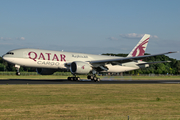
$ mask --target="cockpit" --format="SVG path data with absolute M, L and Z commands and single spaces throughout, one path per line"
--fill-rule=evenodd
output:
M 14 55 L 14 53 L 12 52 L 7 52 L 6 54 Z

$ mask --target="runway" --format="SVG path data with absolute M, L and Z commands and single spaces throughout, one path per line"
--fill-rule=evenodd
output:
M 94 82 L 89 80 L 73 81 L 69 81 L 65 79 L 55 79 L 51 80 L 51 79 L 46 80 L 32 79 L 3 79 L 5 80 L 0 80 L 0 83 L 1 85 L 6 84 L 6 85 L 9 84 L 179 84 L 180 82 L 180 80 L 102 80 L 99 82 Z

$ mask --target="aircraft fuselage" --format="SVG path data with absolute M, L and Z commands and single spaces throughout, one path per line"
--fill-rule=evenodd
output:
M 3 56 L 3 59 L 13 64 L 26 67 L 44 68 L 57 69 L 68 69 L 67 65 L 68 63 L 72 63 L 73 61 L 77 61 L 88 62 L 94 60 L 104 60 L 109 59 L 120 58 L 122 57 L 109 56 L 101 55 L 85 54 L 81 53 L 77 53 L 58 51 L 47 50 L 37 49 L 16 49 L 18 50 L 13 50 L 8 52 L 8 53 Z M 108 71 L 103 71 L 106 72 L 122 72 L 132 70 L 139 69 L 139 66 L 136 65 L 136 62 L 128 62 L 130 63 L 126 63 L 119 65 L 115 65 L 107 64 L 106 66 L 109 68 Z M 140 62 L 144 63 L 143 61 Z

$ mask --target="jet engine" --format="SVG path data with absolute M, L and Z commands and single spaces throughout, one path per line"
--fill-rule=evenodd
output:
M 36 70 L 38 74 L 45 75 L 51 75 L 55 72 L 57 71 L 53 69 L 41 68 L 37 68 Z
M 92 67 L 90 66 L 91 65 L 85 62 L 77 61 L 76 62 L 72 62 L 70 68 L 71 73 L 74 74 L 88 74 L 92 69 Z
M 141 68 L 145 68 L 149 67 L 149 64 L 139 64 L 138 66 Z

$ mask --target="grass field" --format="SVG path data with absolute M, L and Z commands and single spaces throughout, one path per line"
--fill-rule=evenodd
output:
M 129 115 L 130 120 L 180 120 L 180 84 L 111 84 L 107 85 L 99 84 L 65 84 L 61 85 L 0 85 L 0 120 L 12 120 L 10 119 L 18 120 L 22 119 L 33 120 L 42 120 L 47 119 L 56 120 L 73 120 L 71 119 L 78 120 L 127 120 Z
M 171 75 L 167 76 L 167 75 L 165 76 L 97 76 L 100 77 L 102 79 L 107 79 L 122 80 L 180 80 L 180 76 L 179 75 L 177 76 L 169 76 Z M 68 76 L 62 75 L 26 75 L 28 76 L 24 75 L 22 76 L 10 75 L 0 75 L 0 79 L 43 79 L 41 80 L 50 79 L 67 79 Z M 85 75 L 80 75 L 79 77 L 83 79 L 87 79 L 87 76 Z

